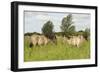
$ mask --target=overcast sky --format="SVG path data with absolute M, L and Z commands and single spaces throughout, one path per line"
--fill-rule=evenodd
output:
M 49 20 L 53 22 L 54 27 L 54 31 L 56 32 L 60 32 L 61 30 L 60 29 L 61 23 L 63 18 L 69 14 L 70 13 L 63 13 L 49 12 L 38 12 L 34 11 L 36 12 L 32 11 L 24 11 L 24 24 L 25 28 L 24 33 L 31 32 L 37 32 L 41 33 L 41 29 L 44 23 L 45 23 Z M 91 23 L 90 19 L 91 17 L 90 16 L 92 15 L 88 14 L 84 14 L 80 13 L 81 14 L 73 13 L 72 12 L 73 20 L 74 23 L 72 24 L 76 27 L 76 31 L 83 30 L 86 28 L 90 28 L 90 23 L 91 25 L 90 21 Z

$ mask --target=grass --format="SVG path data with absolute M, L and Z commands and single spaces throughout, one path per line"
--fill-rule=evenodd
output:
M 46 45 L 36 46 L 32 47 L 34 48 L 29 48 L 29 40 L 25 38 L 24 45 L 24 60 L 25 62 L 34 61 L 39 61 L 54 60 L 69 60 L 73 59 L 71 60 L 76 59 L 86 59 L 90 58 L 90 41 L 86 41 L 81 44 L 79 48 L 75 47 L 76 46 L 69 45 L 65 43 L 62 43 L 62 39 L 61 38 L 58 40 L 57 41 L 57 45 L 50 43 Z

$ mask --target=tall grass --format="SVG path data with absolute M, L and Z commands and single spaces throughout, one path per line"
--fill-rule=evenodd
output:
M 81 44 L 79 48 L 78 48 L 75 46 L 69 45 L 66 43 L 62 43 L 62 39 L 57 40 L 57 45 L 50 43 L 46 45 L 36 46 L 35 46 L 31 48 L 29 48 L 29 40 L 27 39 L 23 39 L 25 40 L 24 43 L 24 60 L 25 62 L 34 61 L 38 61 L 53 60 L 64 60 L 79 59 L 85 59 L 90 58 L 90 41 L 86 41 Z

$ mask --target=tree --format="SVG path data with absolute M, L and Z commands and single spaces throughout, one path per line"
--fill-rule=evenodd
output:
M 47 37 L 51 36 L 51 35 L 53 32 L 53 28 L 54 26 L 52 22 L 51 21 L 47 21 L 43 26 L 42 29 L 42 33 Z
M 86 28 L 83 35 L 86 40 L 88 40 L 90 35 L 90 29 L 88 28 Z
M 73 24 L 72 18 L 72 14 L 69 14 L 69 15 L 65 17 L 62 19 L 61 30 L 63 33 L 63 35 L 69 37 L 69 36 L 74 34 L 75 32 L 75 26 L 71 25 Z
M 76 32 L 77 37 L 78 35 L 82 35 L 83 36 L 84 35 L 84 31 L 82 30 L 80 30 Z

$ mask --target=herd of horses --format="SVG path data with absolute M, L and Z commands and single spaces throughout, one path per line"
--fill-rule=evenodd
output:
M 30 36 L 29 37 L 29 47 L 31 48 L 38 45 L 41 46 L 42 45 L 46 45 L 51 42 L 52 43 L 56 45 L 57 45 L 57 38 L 58 40 L 60 36 L 52 35 L 49 37 L 45 37 L 47 36 L 34 34 Z M 72 45 L 77 47 L 81 47 L 79 46 L 83 43 L 81 42 L 84 42 L 85 39 L 84 38 L 82 35 L 79 35 L 75 36 L 70 36 L 70 38 L 68 38 L 64 36 L 63 36 L 61 41 L 65 44 L 68 43 L 66 44 Z
M 37 45 L 41 46 L 39 45 L 46 45 L 50 42 L 55 43 L 53 44 L 57 44 L 57 39 L 55 35 L 50 35 L 52 36 L 47 37 L 43 35 L 39 35 L 33 34 L 35 35 L 30 36 L 30 47 L 32 47 Z

